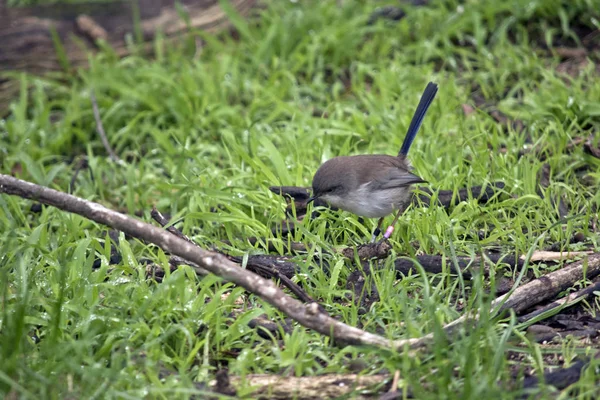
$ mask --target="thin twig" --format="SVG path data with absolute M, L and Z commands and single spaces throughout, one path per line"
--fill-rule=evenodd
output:
M 178 229 L 172 225 L 167 227 L 170 221 L 161 213 L 154 206 L 151 211 L 151 217 L 158 223 L 168 231 L 174 235 L 192 244 L 197 245 L 194 241 L 184 234 Z
M 92 105 L 97 130 L 100 136 L 102 142 L 111 160 L 116 163 L 120 163 L 121 161 L 111 147 L 107 138 L 101 119 L 95 94 L 92 89 L 90 92 L 90 98 Z
M 398 387 L 399 380 L 400 376 L 400 370 L 396 370 L 394 374 L 392 383 L 391 387 L 389 391 L 392 392 L 393 392 L 397 391 Z
M 205 276 L 209 274 L 209 271 L 208 271 L 196 264 L 190 261 L 184 259 L 178 256 L 172 255 L 169 259 L 169 264 L 175 267 L 179 266 L 180 265 L 187 265 L 193 268 L 197 276 Z
M 93 172 L 87 161 L 87 157 L 82 157 L 76 164 L 76 168 L 69 185 L 69 193 L 73 193 L 75 190 L 75 185 L 78 175 L 82 169 L 86 168 L 88 169 L 90 173 L 90 177 L 93 183 L 94 179 Z

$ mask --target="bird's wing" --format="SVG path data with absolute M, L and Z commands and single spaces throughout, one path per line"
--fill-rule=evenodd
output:
M 424 182 L 426 181 L 411 172 L 398 168 L 391 168 L 386 168 L 387 170 L 385 175 L 381 176 L 377 179 L 371 181 L 371 185 L 373 189 L 380 190 L 392 189 L 402 187 L 406 187 L 412 184 Z

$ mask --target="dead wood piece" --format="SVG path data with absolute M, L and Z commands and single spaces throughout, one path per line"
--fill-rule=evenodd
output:
M 226 369 L 221 369 L 216 372 L 215 377 L 216 382 L 213 388 L 213 390 L 217 393 L 229 396 L 237 396 L 237 390 L 231 385 L 228 373 Z
M 372 399 L 374 394 L 381 391 L 391 378 L 387 375 L 373 375 L 369 376 L 354 374 L 346 375 L 328 375 L 300 377 L 273 375 L 248 375 L 243 378 L 231 376 L 229 381 L 236 387 L 243 385 L 256 388 L 250 395 L 254 398 L 263 399 L 308 399 L 312 400 L 319 399 L 330 399 L 350 396 L 354 399 Z
M 437 204 L 445 208 L 450 208 L 464 201 L 467 201 L 471 198 L 476 199 L 480 204 L 484 204 L 488 202 L 500 191 L 505 187 L 505 183 L 497 181 L 499 182 L 493 182 L 486 185 L 479 186 L 475 186 L 468 188 L 462 188 L 457 191 L 456 197 L 453 190 L 441 190 L 437 192 Z M 424 189 L 425 195 L 419 194 L 418 197 L 420 201 L 429 206 L 433 193 L 427 189 Z
M 79 15 L 76 19 L 76 25 L 78 29 L 81 33 L 85 35 L 94 43 L 98 40 L 105 40 L 108 38 L 108 34 L 105 29 L 101 26 L 91 17 L 85 14 Z
M 597 329 L 593 329 L 589 328 L 591 329 L 584 329 L 570 330 L 560 331 L 559 333 L 561 337 L 564 337 L 571 336 L 574 338 L 582 339 L 587 338 L 597 338 L 600 333 Z
M 288 319 L 281 321 L 272 321 L 267 319 L 263 317 L 259 317 L 251 320 L 248 324 L 249 327 L 256 330 L 258 335 L 264 339 L 282 339 L 285 334 L 291 334 L 293 330 L 292 320 Z
M 582 299 L 589 297 L 596 291 L 600 291 L 600 282 L 597 282 L 576 292 L 571 293 L 563 298 L 550 303 L 536 310 L 518 318 L 519 323 L 529 321 L 542 314 L 554 309 L 558 310 L 569 307 L 578 303 Z
M 551 319 L 551 323 L 556 326 L 563 327 L 567 330 L 584 330 L 588 328 L 591 328 L 596 330 L 600 330 L 600 318 L 596 317 L 593 317 L 587 313 L 578 317 L 577 316 L 578 312 L 574 312 L 577 314 L 569 313 L 563 313 L 555 316 Z M 596 280 L 600 281 L 597 276 Z
M 290 279 L 295 275 L 297 268 L 296 264 L 288 261 L 286 257 L 276 257 L 268 255 L 249 255 L 247 261 L 247 268 L 253 272 L 258 274 L 266 278 L 274 278 L 278 279 L 300 299 L 306 303 L 314 303 L 314 301 L 309 295 Z M 195 242 L 185 235 L 174 226 L 172 225 L 165 229 L 174 235 L 200 248 Z M 170 222 L 154 207 L 151 212 L 152 218 L 164 227 Z M 244 257 L 229 256 L 221 252 L 219 252 L 227 257 L 231 260 L 240 264 L 244 261 Z M 193 266 L 194 262 L 185 262 L 185 259 L 183 263 Z M 202 272 L 202 268 L 198 266 L 200 269 L 197 273 Z M 323 308 L 319 304 L 318 308 Z
M 284 237 L 289 234 L 293 234 L 295 230 L 295 223 L 290 220 L 284 220 L 275 227 L 271 229 L 271 233 L 275 236 L 280 237 Z M 302 215 L 295 214 L 300 218 L 297 219 L 302 220 Z M 294 216 L 290 212 L 289 216 Z M 307 211 L 304 209 L 304 213 Z
M 118 264 L 122 261 L 122 257 L 117 247 L 112 244 L 111 243 L 110 253 L 110 257 L 108 261 L 108 265 L 114 265 Z M 100 258 L 96 258 L 93 263 L 92 265 L 92 269 L 96 269 L 100 268 L 102 264 L 102 260 Z
M 355 255 L 360 260 L 378 259 L 382 259 L 386 258 L 390 253 L 392 246 L 387 239 L 379 242 L 362 244 L 357 247 L 349 247 L 345 248 L 340 251 L 343 256 L 350 259 L 354 259 Z
M 587 50 L 584 48 L 560 47 L 556 47 L 551 50 L 561 58 L 565 59 L 572 58 L 582 58 L 587 56 Z
M 175 255 L 171 255 L 169 259 L 169 264 L 172 268 L 172 270 L 176 269 L 179 265 L 187 265 L 193 268 L 194 272 L 199 276 L 204 276 L 209 274 L 209 271 L 201 267 L 197 264 L 190 261 L 184 259 Z
M 416 260 L 426 272 L 434 274 L 442 273 L 444 270 L 444 264 L 446 264 L 446 268 L 453 274 L 461 273 L 465 279 L 470 279 L 475 272 L 484 274 L 484 276 L 489 276 L 489 269 L 485 264 L 486 260 L 493 264 L 504 263 L 513 268 L 523 266 L 523 260 L 513 254 L 488 253 L 483 257 L 479 256 L 473 257 L 456 257 L 459 271 L 450 258 L 438 255 L 418 255 L 413 259 L 401 258 L 395 259 L 395 265 L 396 271 L 404 275 L 419 272 L 415 265 Z
M 384 19 L 382 20 L 398 21 L 403 18 L 406 14 L 403 9 L 393 6 L 386 6 L 377 9 L 370 15 L 367 24 L 370 25 L 374 24 L 377 20 Z
M 586 57 L 581 58 L 574 58 L 566 59 L 556 66 L 556 71 L 560 74 L 568 75 L 572 77 L 578 77 L 588 66 L 592 62 Z M 596 66 L 597 73 L 600 72 L 600 67 Z
M 584 259 L 567 265 L 560 269 L 533 280 L 515 289 L 512 293 L 508 293 L 497 298 L 491 303 L 491 309 L 500 314 L 505 311 L 511 309 L 518 314 L 526 310 L 534 305 L 554 297 L 574 284 L 584 278 L 584 270 L 586 279 L 592 279 L 600 274 L 600 253 L 595 253 Z M 479 319 L 479 313 L 469 315 L 465 315 L 450 323 L 445 325 L 443 329 L 449 335 L 453 335 L 461 328 Z M 430 333 L 412 342 L 411 347 L 417 347 L 428 346 L 433 340 L 433 333 Z
M 546 248 L 545 247 L 545 251 L 552 252 L 562 252 L 565 247 L 569 244 L 582 243 L 587 240 L 587 236 L 582 232 L 580 231 L 573 234 L 571 238 L 565 243 L 560 241 L 554 243 Z
M 554 297 L 561 292 L 571 287 L 577 282 L 584 279 L 584 271 L 586 272 L 585 278 L 591 279 L 600 274 L 600 253 L 595 253 L 582 260 L 565 265 L 563 268 L 552 272 L 530 282 L 518 288 L 505 300 L 506 295 L 495 300 L 494 306 L 498 306 L 502 304 L 499 311 L 512 309 L 517 313 L 521 313 L 534 305 L 546 300 Z
M 71 179 L 69 186 L 69 193 L 73 193 L 75 190 L 75 184 L 78 176 L 82 169 L 88 169 L 92 182 L 94 181 L 94 177 L 93 172 L 88 162 L 87 157 L 81 157 L 77 162 L 75 167 L 75 171 Z
M 268 273 L 269 277 L 275 277 L 272 275 L 282 276 L 290 279 L 294 277 L 300 270 L 299 266 L 295 263 L 289 260 L 289 257 L 284 256 L 266 255 L 248 255 L 246 263 L 248 268 L 257 268 L 257 273 L 262 272 Z M 232 260 L 240 264 L 244 262 L 244 258 L 240 256 L 227 256 Z
M 490 273 L 488 263 L 496 264 L 503 263 L 514 269 L 523 266 L 523 260 L 513 255 L 504 255 L 496 253 L 489 253 L 483 257 L 479 256 L 473 257 L 457 257 L 458 271 L 452 259 L 446 257 L 445 263 L 443 256 L 435 255 L 418 255 L 414 259 L 402 258 L 395 259 L 395 267 L 400 277 L 419 272 L 416 263 L 420 265 L 426 273 L 437 274 L 444 272 L 444 263 L 449 272 L 456 275 L 460 273 L 464 279 L 471 279 L 475 273 L 480 273 L 487 277 Z M 514 283 L 512 280 L 497 273 L 495 284 L 495 293 L 499 295 L 507 293 L 512 287 Z
M 396 22 L 400 20 L 405 17 L 406 13 L 402 8 L 394 6 L 382 6 L 384 7 L 379 7 L 372 12 L 368 18 L 367 25 L 372 25 L 379 20 L 385 20 L 389 21 Z M 402 1 L 403 5 L 422 6 L 427 5 L 429 1 L 427 0 L 409 0 L 407 1 Z
M 584 368 L 589 364 L 589 360 L 577 360 L 569 367 L 546 373 L 542 377 L 536 376 L 526 377 L 523 382 L 523 389 L 527 390 L 523 397 L 524 398 L 528 398 L 527 389 L 537 388 L 541 381 L 553 386 L 560 390 L 564 389 L 578 381 Z M 596 352 L 593 358 L 600 359 L 600 352 Z
M 196 243 L 186 235 L 184 234 L 178 229 L 173 225 L 166 227 L 170 222 L 167 218 L 154 207 L 153 207 L 151 211 L 151 217 L 164 228 L 165 226 L 167 231 L 176 236 L 192 244 L 196 245 Z
M 527 330 L 527 335 L 531 337 L 536 343 L 550 342 L 553 338 L 561 336 L 559 332 L 553 328 L 545 325 L 536 324 L 528 327 Z
M 596 146 L 593 145 L 593 137 L 589 137 L 585 142 L 583 147 L 584 151 L 584 152 L 597 158 L 600 158 L 600 147 Z
M 145 274 L 145 278 L 148 279 L 152 280 L 158 283 L 162 283 L 166 274 L 165 269 L 160 266 L 156 264 L 152 263 L 146 265 Z M 171 268 L 171 271 L 173 271 L 173 268 Z
M 272 278 L 277 279 L 301 300 L 306 303 L 313 303 L 317 304 L 306 292 L 290 279 L 297 273 L 297 265 L 289 261 L 284 257 L 279 257 L 267 255 L 249 255 L 246 264 L 247 269 L 265 278 L 271 279 Z M 240 264 L 243 264 L 245 258 L 241 257 L 225 255 L 231 260 Z M 321 305 L 318 304 L 319 309 L 324 310 Z
M 393 340 L 347 325 L 329 316 L 315 303 L 304 304 L 287 295 L 273 282 L 240 267 L 222 254 L 205 250 L 162 229 L 109 209 L 97 203 L 84 200 L 68 194 L 18 179 L 0 173 L 0 193 L 18 196 L 22 198 L 35 200 L 82 216 L 98 223 L 106 225 L 133 237 L 156 245 L 164 251 L 195 263 L 219 277 L 235 284 L 258 296 L 302 325 L 348 345 L 367 345 L 402 351 L 416 343 L 421 345 L 422 340 L 413 339 Z
M 86 67 L 88 62 L 88 52 L 96 48 L 95 41 L 99 39 L 105 40 L 118 56 L 126 56 L 131 48 L 128 42 L 130 37 L 135 37 L 145 53 L 151 53 L 154 45 L 152 41 L 156 32 L 162 32 L 169 41 L 191 30 L 200 30 L 214 32 L 230 26 L 229 19 L 217 0 L 138 0 L 134 8 L 129 0 L 115 0 L 107 3 L 103 2 L 75 3 L 61 6 L 56 4 L 39 5 L 30 7 L 10 7 L 2 10 L 0 14 L 0 73 L 6 71 L 20 71 L 33 74 L 62 71 L 66 69 Z M 19 91 L 19 81 L 0 78 L 0 116 L 8 111 L 8 104 Z M 241 16 L 247 16 L 252 8 L 258 4 L 257 0 L 230 0 L 231 5 Z M 60 41 L 66 61 L 56 50 L 53 32 Z M 180 14 L 180 9 L 185 9 L 186 15 L 185 20 Z M 91 44 L 90 48 L 85 48 L 85 44 Z
M 120 233 L 115 230 L 111 229 L 107 232 L 103 232 L 100 236 L 101 238 L 105 238 L 108 232 L 109 240 L 111 241 L 110 246 L 110 257 L 108 261 L 108 265 L 113 265 L 118 264 L 122 261 L 122 257 L 118 249 L 112 242 L 118 243 Z M 98 256 L 94 261 L 92 265 L 92 269 L 96 269 L 100 268 L 102 264 L 102 260 Z
M 396 270 L 400 277 L 420 272 L 417 264 L 421 266 L 426 273 L 437 274 L 442 273 L 446 269 L 453 274 L 461 274 L 466 279 L 471 279 L 475 273 L 481 273 L 485 276 L 489 276 L 490 271 L 486 261 L 493 264 L 504 263 L 513 268 L 523 267 L 524 259 L 513 255 L 506 255 L 495 253 L 488 253 L 483 257 L 479 256 L 473 257 L 457 257 L 458 271 L 451 258 L 439 255 L 418 255 L 413 258 L 399 257 L 394 261 Z M 342 255 L 352 260 L 357 255 L 360 262 L 373 259 L 382 259 L 388 257 L 391 250 L 391 246 L 388 241 L 378 243 L 372 243 L 361 245 L 356 248 L 350 247 L 341 250 Z M 511 288 L 513 284 L 512 280 L 501 276 L 496 276 L 496 294 L 503 294 L 508 292 Z
M 530 262 L 549 261 L 559 261 L 573 259 L 582 257 L 586 255 L 593 254 L 593 251 L 587 251 L 565 252 L 541 251 L 534 251 L 530 258 Z M 524 261 L 526 257 L 523 255 L 519 258 Z

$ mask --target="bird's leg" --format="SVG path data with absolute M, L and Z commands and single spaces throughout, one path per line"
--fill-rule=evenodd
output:
M 380 241 L 382 242 L 390 238 L 394 230 L 395 225 L 397 222 L 401 213 L 401 210 L 398 210 L 392 223 L 390 226 L 388 226 L 383 236 L 383 239 Z
M 384 218 L 385 217 L 381 217 L 378 221 L 378 222 L 377 226 L 372 235 L 371 242 L 372 243 L 374 243 L 376 239 L 381 233 L 381 228 Z

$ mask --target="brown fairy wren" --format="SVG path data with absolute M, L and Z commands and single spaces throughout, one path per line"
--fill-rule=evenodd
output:
M 429 82 L 424 91 L 417 107 L 398 155 L 394 156 L 378 154 L 370 155 L 341 156 L 330 159 L 321 165 L 314 176 L 312 184 L 313 193 L 308 203 L 318 198 L 323 200 L 335 207 L 369 218 L 380 218 L 376 229 L 372 235 L 372 243 L 381 232 L 381 227 L 384 217 L 396 211 L 397 212 L 392 224 L 388 227 L 384 235 L 385 240 L 389 238 L 399 217 L 410 203 L 412 194 L 411 185 L 425 182 L 422 178 L 412 173 L 411 168 L 407 155 L 426 114 L 436 95 L 438 88 L 437 84 Z

